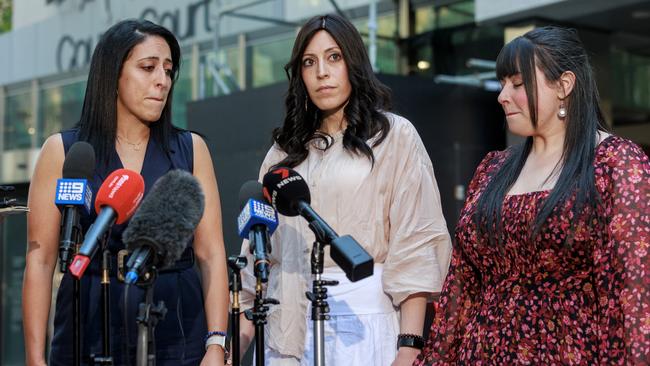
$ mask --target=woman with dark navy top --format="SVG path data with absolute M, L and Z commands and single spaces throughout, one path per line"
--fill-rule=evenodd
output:
M 65 154 L 75 141 L 87 141 L 95 148 L 97 163 L 93 177 L 89 183 L 94 197 L 103 181 L 112 171 L 123 168 L 139 172 L 145 180 L 145 195 L 159 177 L 174 169 L 186 170 L 196 177 L 205 195 L 205 211 L 195 231 L 193 240 L 174 267 L 160 273 L 154 288 L 154 303 L 163 300 L 168 310 L 167 315 L 155 328 L 156 358 L 158 365 L 223 365 L 224 351 L 219 340 L 227 325 L 228 289 L 218 190 L 210 154 L 204 141 L 195 134 L 173 127 L 171 123 L 172 90 L 179 71 L 180 48 L 176 39 L 167 29 L 147 21 L 127 20 L 114 25 L 104 33 L 93 54 L 81 118 L 76 128 L 51 136 L 44 144 L 33 175 L 29 191 L 28 246 L 23 293 L 23 298 L 28 299 L 23 308 L 27 365 L 45 365 L 46 333 L 51 294 L 51 283 L 57 259 L 59 224 L 62 216 L 52 200 L 57 179 L 61 177 Z M 88 363 L 88 355 L 101 353 L 101 324 L 99 255 L 95 257 L 81 282 L 82 363 Z M 126 315 L 132 320 L 127 323 L 131 360 L 125 360 L 123 349 L 125 333 L 123 299 L 124 284 L 116 279 L 113 267 L 111 282 L 111 341 L 115 365 L 134 364 L 137 304 L 143 300 L 143 290 L 130 287 Z M 65 274 L 58 292 L 49 365 L 72 365 L 72 280 L 69 274 Z M 114 255 L 124 247 L 121 235 L 128 223 L 112 227 L 107 245 Z M 96 217 L 95 213 L 82 216 L 81 222 L 85 232 Z M 205 334 L 214 335 L 208 347 Z M 200 271 L 193 270 L 195 261 Z

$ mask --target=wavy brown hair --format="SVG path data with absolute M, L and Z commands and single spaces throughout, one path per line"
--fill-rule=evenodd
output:
M 289 155 L 275 166 L 295 167 L 305 160 L 308 154 L 307 144 L 315 138 L 321 138 L 328 142 L 324 134 L 318 131 L 322 121 L 322 112 L 310 101 L 301 73 L 303 53 L 314 35 L 321 30 L 328 32 L 340 48 L 347 67 L 352 91 L 347 104 L 344 109 L 344 114 L 347 124 L 343 139 L 344 148 L 355 153 L 366 155 L 374 164 L 374 156 L 371 148 L 366 141 L 378 135 L 372 146 L 378 146 L 385 138 L 390 129 L 390 123 L 383 112 L 391 109 L 390 89 L 381 83 L 374 74 L 360 34 L 348 20 L 338 15 L 331 14 L 311 18 L 301 28 L 294 43 L 290 60 L 284 68 L 289 80 L 289 87 L 285 100 L 286 112 L 283 125 L 273 131 L 273 140 Z

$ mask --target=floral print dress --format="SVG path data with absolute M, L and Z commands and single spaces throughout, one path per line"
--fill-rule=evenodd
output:
M 502 245 L 491 245 L 484 239 L 479 239 L 473 217 L 478 199 L 493 175 L 497 173 L 508 152 L 493 152 L 487 155 L 478 168 L 468 190 L 468 196 L 456 230 L 456 242 L 448 275 L 444 284 L 439 305 L 426 346 L 415 365 L 609 365 L 650 364 L 650 218 L 650 165 L 648 158 L 638 146 L 620 137 L 610 136 L 598 145 L 594 159 L 595 183 L 602 200 L 597 209 L 598 220 L 589 223 L 583 218 L 574 218 L 569 208 L 571 203 L 566 203 L 560 214 L 552 215 L 532 241 L 530 228 L 549 191 L 542 191 L 506 196 L 502 207 Z

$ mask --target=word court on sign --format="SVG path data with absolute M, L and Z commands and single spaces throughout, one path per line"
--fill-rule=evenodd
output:
M 172 31 L 181 42 L 194 37 L 198 34 L 197 28 L 200 21 L 203 23 L 203 31 L 207 33 L 212 32 L 212 27 L 210 23 L 210 4 L 214 1 L 208 0 L 201 0 L 186 5 L 185 8 L 177 8 L 170 10 L 162 11 L 155 7 L 148 7 L 142 10 L 138 19 L 146 19 L 166 27 Z M 95 38 L 98 40 L 102 35 L 95 37 L 89 35 L 84 37 L 74 36 L 65 33 L 57 42 L 56 55 L 56 64 L 59 72 L 63 72 L 88 66 L 95 44 Z M 127 14 L 124 18 L 134 17 L 133 15 Z

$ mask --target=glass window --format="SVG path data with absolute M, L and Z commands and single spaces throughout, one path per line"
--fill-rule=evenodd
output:
M 612 75 L 618 75 L 613 79 L 615 91 L 613 95 L 615 105 L 622 108 L 650 110 L 650 57 L 636 54 L 621 50 L 614 50 L 611 57 L 613 70 Z
M 396 74 L 399 72 L 398 63 L 398 49 L 394 38 L 397 32 L 396 23 L 395 12 L 391 11 L 377 16 L 377 32 L 376 45 L 377 49 L 376 60 L 376 65 L 378 73 Z M 356 19 L 352 21 L 355 26 L 361 34 L 367 48 L 369 44 L 368 30 L 368 17 Z
M 377 58 L 376 60 L 378 72 L 388 74 L 399 74 L 398 59 L 398 49 L 396 44 L 394 40 L 377 39 Z
M 438 28 L 452 27 L 464 24 L 473 23 L 474 21 L 474 1 L 463 1 L 438 8 Z
M 395 12 L 391 12 L 383 13 L 377 16 L 377 35 L 384 37 L 394 37 L 397 31 L 396 25 L 396 21 Z M 368 24 L 368 17 L 358 18 L 352 21 L 357 29 L 362 35 L 366 35 L 369 31 Z
M 434 57 L 436 70 L 436 74 L 441 73 L 455 75 L 461 75 L 471 73 L 475 73 L 476 69 L 469 68 L 466 61 L 471 58 L 475 58 L 487 60 L 496 60 L 499 51 L 503 45 L 503 28 L 498 25 L 487 25 L 482 27 L 468 26 L 462 26 L 459 28 L 449 28 L 439 34 L 438 37 L 434 37 Z
M 79 121 L 83 104 L 86 85 L 86 79 L 80 80 L 63 85 L 51 86 L 44 86 L 40 91 L 38 142 L 39 146 L 43 143 L 45 139 L 51 135 L 72 127 Z
M 249 46 L 250 53 L 252 57 L 252 81 L 251 83 L 253 87 L 259 87 L 286 80 L 286 74 L 284 70 L 284 66 L 289 60 L 291 53 L 295 36 L 291 35 L 286 37 L 268 42 L 256 44 Z
M 32 96 L 30 92 L 26 91 L 5 96 L 5 115 L 4 150 L 23 149 L 31 148 L 32 144 L 32 137 L 36 132 L 32 107 Z
M 418 34 L 429 31 L 433 30 L 435 27 L 435 14 L 433 6 L 423 6 L 415 9 L 415 33 Z
M 425 6 L 415 9 L 415 33 L 417 34 L 437 29 L 453 27 L 474 22 L 474 0 L 468 1 L 457 1 L 452 4 L 441 6 Z
M 201 54 L 199 59 L 201 71 L 199 73 L 199 77 L 202 78 L 202 83 L 203 92 L 198 93 L 204 97 L 220 96 L 224 94 L 218 83 L 215 83 L 214 74 L 216 72 L 220 79 L 231 91 L 240 89 L 239 80 L 241 71 L 239 67 L 239 46 L 231 46 L 229 47 L 222 47 L 217 54 L 212 50 Z M 215 67 L 212 70 L 210 65 L 216 63 Z
M 376 43 L 377 50 L 376 61 L 377 72 L 385 74 L 399 74 L 398 61 L 399 57 L 398 56 L 399 52 L 396 43 L 392 39 L 388 40 L 383 38 L 377 38 Z M 368 48 L 369 40 L 367 36 L 362 36 L 362 37 L 364 43 Z
M 185 52 L 186 56 L 182 56 L 178 79 L 177 79 L 174 87 L 172 105 L 172 123 L 179 128 L 187 128 L 186 113 L 186 103 L 192 100 L 192 80 L 193 76 L 191 70 L 191 52 Z

